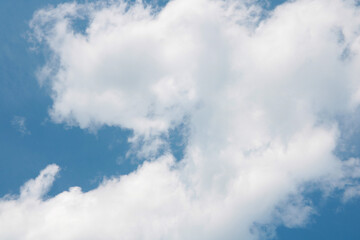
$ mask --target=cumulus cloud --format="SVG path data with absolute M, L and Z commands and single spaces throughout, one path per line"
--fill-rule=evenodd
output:
M 26 124 L 26 118 L 21 116 L 14 116 L 14 117 L 11 122 L 11 123 L 16 129 L 19 132 L 23 135 L 29 135 L 32 133 L 27 129 Z
M 285 3 L 268 12 L 257 1 L 217 0 L 173 0 L 162 8 L 137 2 L 130 4 L 120 1 L 81 4 L 69 3 L 37 11 L 31 22 L 33 37 L 52 52 L 46 65 L 38 75 L 42 84 L 48 84 L 52 91 L 53 104 L 50 114 L 53 121 L 87 129 L 95 129 L 104 125 L 126 128 L 134 132 L 129 141 L 133 147 L 131 151 L 144 161 L 135 172 L 107 180 L 94 190 L 86 192 L 74 187 L 51 198 L 31 198 L 32 195 L 42 196 L 49 185 L 39 180 L 30 181 L 22 188 L 33 194 L 3 199 L 0 204 L 0 225 L 5 227 L 0 232 L 0 238 L 7 239 L 230 239 L 257 239 L 273 237 L 276 226 L 283 225 L 290 227 L 304 226 L 315 211 L 307 193 L 315 189 L 328 194 L 336 189 L 345 191 L 344 199 L 358 195 L 359 163 L 357 159 L 341 160 L 334 153 L 342 132 L 337 119 L 354 115 L 360 102 L 360 56 L 360 12 L 356 0 L 298 0 Z M 176 162 L 169 149 L 169 132 L 181 125 L 186 124 L 186 142 L 184 158 Z M 77 19 L 86 19 L 88 24 L 82 32 L 75 25 Z

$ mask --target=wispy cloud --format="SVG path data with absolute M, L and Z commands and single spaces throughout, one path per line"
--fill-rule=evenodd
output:
M 14 116 L 11 122 L 14 127 L 19 132 L 23 135 L 29 135 L 32 133 L 27 129 L 26 122 L 26 118 L 21 116 Z

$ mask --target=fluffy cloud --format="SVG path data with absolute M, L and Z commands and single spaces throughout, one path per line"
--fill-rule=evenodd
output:
M 161 8 L 136 2 L 130 5 L 120 1 L 110 1 L 105 3 L 65 4 L 37 11 L 31 23 L 35 39 L 48 48 L 51 53 L 46 66 L 38 73 L 40 82 L 49 86 L 52 91 L 53 104 L 50 114 L 54 122 L 93 129 L 106 125 L 132 129 L 133 137 L 129 139 L 138 158 L 148 159 L 135 172 L 105 181 L 96 189 L 84 193 L 77 186 L 48 199 L 41 199 L 58 169 L 52 165 L 36 179 L 25 184 L 20 195 L 3 198 L 0 203 L 0 225 L 5 227 L 0 232 L 0 238 L 6 239 L 255 239 L 272 237 L 276 226 L 283 225 L 290 227 L 303 226 L 315 210 L 306 195 L 310 190 L 319 189 L 328 194 L 335 189 L 345 190 L 344 200 L 358 195 L 359 161 L 355 158 L 343 162 L 334 153 L 343 130 L 338 127 L 338 119 L 350 117 L 356 113 L 360 99 L 360 56 L 360 11 L 355 0 L 299 0 L 286 3 L 269 12 L 255 1 L 217 0 L 173 0 Z M 169 132 L 185 122 L 187 128 L 185 154 L 183 160 L 175 161 L 169 149 Z M 76 22 L 80 19 L 89 21 L 83 29 L 78 29 Z

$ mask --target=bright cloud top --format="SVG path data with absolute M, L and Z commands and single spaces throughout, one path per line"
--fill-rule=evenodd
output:
M 50 49 L 51 56 L 39 75 L 40 83 L 49 85 L 54 103 L 49 114 L 55 122 L 92 129 L 106 125 L 132 129 L 135 135 L 130 139 L 139 158 L 148 159 L 135 172 L 105 181 L 97 188 L 84 194 L 77 186 L 54 197 L 42 199 L 59 169 L 54 164 L 42 171 L 39 177 L 25 184 L 19 196 L 6 196 L 0 203 L 0 239 L 55 239 L 253 239 L 270 238 L 277 225 L 292 227 L 305 225 L 314 210 L 305 193 L 318 188 L 328 194 L 335 189 L 345 191 L 344 200 L 359 195 L 356 179 L 360 177 L 359 159 L 341 161 L 334 153 L 341 134 L 337 121 L 340 116 L 352 116 L 357 110 L 360 99 L 360 31 L 360 13 L 355 0 L 300 0 L 278 6 L 274 11 L 268 12 L 252 1 L 220 0 L 172 0 L 161 10 L 138 2 L 130 6 L 123 2 L 115 1 L 98 4 L 65 4 L 37 11 L 31 23 L 35 39 Z M 168 133 L 184 122 L 188 129 L 184 159 L 176 161 L 169 150 L 161 155 L 159 149 L 169 149 Z M 84 32 L 73 23 L 79 19 L 89 20 Z

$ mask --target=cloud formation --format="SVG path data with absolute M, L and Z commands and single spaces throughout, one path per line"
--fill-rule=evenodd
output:
M 92 129 L 105 125 L 126 128 L 133 131 L 133 137 L 129 139 L 138 158 L 146 159 L 135 172 L 107 180 L 94 190 L 84 193 L 77 186 L 50 198 L 41 198 L 51 184 L 58 169 L 55 165 L 49 166 L 35 179 L 25 184 L 19 196 L 8 196 L 0 201 L 0 226 L 5 226 L 0 232 L 0 239 L 88 239 L 263 239 L 272 237 L 276 226 L 296 227 L 305 225 L 314 211 L 311 201 L 306 198 L 308 192 L 316 189 L 328 194 L 335 190 L 345 191 L 344 200 L 357 195 L 359 187 L 355 182 L 360 176 L 358 159 L 341 160 L 334 153 L 343 130 L 338 127 L 338 118 L 355 115 L 360 101 L 360 56 L 360 12 L 356 0 L 299 0 L 286 3 L 269 12 L 256 1 L 218 0 L 172 0 L 163 9 L 137 2 L 130 5 L 120 1 L 81 4 L 69 3 L 36 11 L 31 23 L 35 39 L 48 48 L 51 54 L 46 65 L 38 74 L 41 84 L 48 84 L 52 91 L 53 104 L 50 114 L 54 122 Z M 185 122 L 188 130 L 184 158 L 176 162 L 169 149 L 169 132 Z M 75 22 L 80 19 L 88 21 L 84 29 L 79 29 Z
M 11 123 L 15 129 L 23 135 L 29 135 L 32 133 L 27 129 L 26 124 L 26 118 L 21 116 L 14 116 L 14 117 L 11 122 Z

